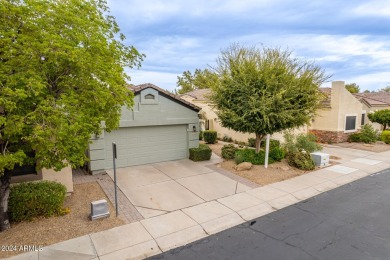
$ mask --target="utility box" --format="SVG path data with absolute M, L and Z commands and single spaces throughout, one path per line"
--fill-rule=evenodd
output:
M 330 158 L 329 154 L 324 153 L 320 152 L 313 152 L 312 154 L 311 152 L 311 157 L 315 163 L 315 165 L 320 167 L 324 167 L 329 165 L 329 158 Z
M 104 199 L 102 200 L 100 200 L 91 202 L 91 214 L 90 216 L 91 220 L 94 220 L 102 218 L 109 217 L 110 214 L 108 208 L 108 204 L 106 200 Z

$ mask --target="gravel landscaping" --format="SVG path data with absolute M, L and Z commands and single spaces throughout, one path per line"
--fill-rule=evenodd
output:
M 18 249 L 22 246 L 45 246 L 53 244 L 73 238 L 108 229 L 125 224 L 122 219 L 115 217 L 115 210 L 100 186 L 97 182 L 90 182 L 92 183 L 74 184 L 74 191 L 72 195 L 68 196 L 65 200 L 64 206 L 70 208 L 70 213 L 64 216 L 37 219 L 31 222 L 11 223 L 11 229 L 7 231 L 0 233 L 0 245 L 5 249 L 6 245 L 10 249 L 14 248 Z M 89 221 L 90 207 L 91 202 L 100 199 L 106 199 L 109 204 L 110 217 L 93 221 Z M 25 253 L 22 251 L 14 250 L 0 250 L 0 258 L 9 257 L 16 254 Z

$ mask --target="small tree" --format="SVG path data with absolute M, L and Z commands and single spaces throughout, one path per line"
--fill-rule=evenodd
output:
M 379 92 L 390 92 L 390 86 L 387 86 L 387 87 L 380 89 Z
M 211 88 L 211 84 L 213 86 L 218 79 L 217 75 L 211 71 L 207 69 L 202 70 L 200 69 L 196 69 L 193 75 L 190 71 L 185 71 L 182 76 L 178 76 L 177 85 L 180 89 L 178 91 L 179 94 L 183 94 L 197 89 L 204 89 Z
M 375 113 L 370 113 L 368 114 L 368 118 L 373 122 L 381 124 L 383 126 L 383 130 L 385 130 L 388 128 L 386 127 L 390 125 L 390 109 L 382 109 L 384 110 L 380 110 L 373 112 Z
M 358 85 L 355 83 L 349 83 L 351 84 L 346 84 L 345 87 L 350 93 L 358 93 L 360 92 L 360 88 L 359 85 Z
M 315 111 L 323 97 L 319 90 L 319 86 L 328 78 L 320 67 L 310 62 L 300 60 L 292 57 L 292 51 L 268 48 L 259 49 L 254 47 L 248 48 L 236 44 L 222 51 L 217 61 L 216 70 L 219 80 L 213 89 L 212 99 L 217 110 L 218 116 L 223 126 L 244 133 L 254 133 L 256 137 L 256 152 L 260 151 L 260 142 L 266 134 L 272 134 L 286 129 L 298 127 L 307 124 L 314 115 Z

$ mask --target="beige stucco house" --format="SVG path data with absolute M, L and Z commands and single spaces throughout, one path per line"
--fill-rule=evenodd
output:
M 181 95 L 180 98 L 185 100 L 201 108 L 200 114 L 200 118 L 201 130 L 212 130 L 217 131 L 218 138 L 222 138 L 225 136 L 229 137 L 236 141 L 241 142 L 248 142 L 248 138 L 255 138 L 255 134 L 242 133 L 223 127 L 220 122 L 213 106 L 208 96 L 212 91 L 209 89 L 198 89 L 191 92 L 186 93 Z M 270 138 L 282 141 L 283 139 L 283 133 L 275 133 Z M 307 127 L 305 126 L 295 130 L 294 132 L 297 133 L 307 132 Z
M 327 95 L 327 99 L 323 103 L 321 108 L 317 110 L 317 114 L 309 127 L 309 131 L 315 134 L 320 142 L 333 142 L 335 143 L 347 141 L 349 135 L 354 132 L 361 130 L 361 125 L 366 123 L 366 113 L 361 102 L 345 88 L 345 84 L 344 81 L 333 81 L 331 88 L 321 88 L 320 90 Z
M 377 92 L 373 93 L 359 93 L 353 94 L 357 100 L 358 99 L 361 102 L 363 106 L 363 110 L 368 114 L 379 110 L 386 109 L 390 109 L 390 93 L 388 92 Z M 382 126 L 381 125 L 377 123 L 373 123 L 367 118 L 365 118 L 366 122 L 373 125 L 374 129 L 381 130 L 382 130 Z
M 345 142 L 350 134 L 359 131 L 364 124 L 373 124 L 374 128 L 380 130 L 380 125 L 371 123 L 366 114 L 381 109 L 390 109 L 390 93 L 367 93 L 351 94 L 345 87 L 345 81 L 333 81 L 331 87 L 319 89 L 328 97 L 321 103 L 321 108 L 317 110 L 317 114 L 313 119 L 310 125 L 299 128 L 294 132 L 299 133 L 305 133 L 310 132 L 316 135 L 318 140 L 322 142 L 332 143 Z M 226 136 L 230 137 L 234 140 L 245 142 L 251 137 L 254 138 L 254 134 L 244 134 L 222 127 L 208 96 L 211 90 L 207 89 L 199 89 L 179 96 L 183 99 L 203 109 L 200 112 L 202 130 L 214 130 L 218 132 L 218 137 L 222 138 Z M 283 140 L 282 133 L 277 133 L 272 136 L 273 139 Z

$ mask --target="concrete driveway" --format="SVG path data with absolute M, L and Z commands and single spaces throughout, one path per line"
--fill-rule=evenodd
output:
M 117 169 L 117 180 L 118 186 L 144 218 L 148 218 L 196 205 L 246 191 L 252 188 L 247 186 L 210 169 L 203 163 L 197 163 L 187 159 L 172 161 L 122 168 Z M 214 157 L 208 164 L 214 164 L 218 162 L 219 158 Z M 112 179 L 113 177 L 113 170 L 106 171 Z

